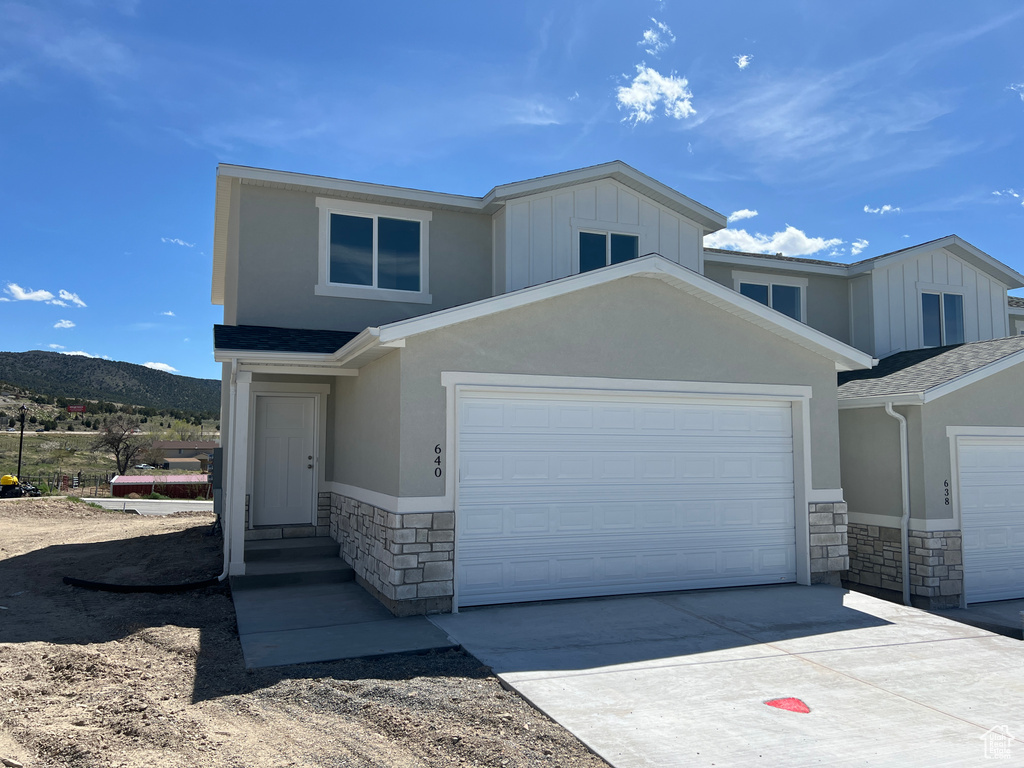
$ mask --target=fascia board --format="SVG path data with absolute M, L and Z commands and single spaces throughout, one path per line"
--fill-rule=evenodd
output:
M 360 182 L 298 173 L 224 164 L 218 165 L 218 175 L 248 181 L 292 187 L 310 188 L 352 195 L 390 198 L 422 205 L 433 205 L 459 208 L 480 213 L 484 207 L 484 200 L 476 197 L 426 191 L 365 182 Z
M 704 250 L 704 262 L 720 263 L 746 266 L 766 270 L 797 271 L 843 277 L 849 277 L 849 266 L 840 264 L 832 265 L 819 265 L 800 262 L 792 262 L 776 259 L 760 259 L 748 256 L 714 253 Z
M 368 327 L 330 356 L 332 360 L 343 366 L 352 361 L 362 353 L 380 345 L 380 327 Z
M 215 198 L 215 223 L 213 247 L 213 258 L 211 292 L 211 303 L 215 305 L 223 305 L 225 298 L 225 287 L 228 237 L 230 218 L 232 181 L 230 177 L 220 175 L 218 170 Z
M 333 355 L 326 354 L 277 351 L 218 349 L 214 349 L 215 362 L 230 362 L 234 360 L 256 363 L 262 362 L 271 363 L 293 363 L 330 364 L 334 362 Z
M 852 370 L 870 368 L 877 362 L 872 357 L 821 332 L 807 326 L 692 271 L 655 254 L 609 267 L 568 277 L 477 302 L 382 326 L 377 330 L 379 343 L 393 343 L 409 337 L 559 296 L 626 277 L 640 275 L 660 278 L 674 286 L 755 323 L 764 328 L 835 361 L 837 370 Z M 359 336 L 349 344 L 355 346 Z
M 894 253 L 890 255 L 849 267 L 849 276 L 853 276 L 867 273 L 879 268 L 938 249 L 945 249 L 953 255 L 967 262 L 1007 284 L 1010 289 L 1024 287 L 1024 276 L 956 235 L 951 235 L 935 241 L 932 241 Z
M 615 180 L 663 205 L 680 213 L 700 224 L 709 233 L 724 228 L 728 222 L 724 215 L 707 207 L 620 161 L 613 161 L 608 163 L 497 186 L 482 198 L 485 206 L 509 200 L 609 178 Z
M 925 403 L 931 402 L 982 380 L 990 376 L 1001 372 L 1020 364 L 1024 363 L 1024 350 L 1020 350 L 954 379 L 931 388 L 922 395 Z
M 884 407 L 888 402 L 895 406 L 921 406 L 924 401 L 922 393 L 901 393 L 903 394 L 881 395 L 838 399 L 838 409 L 843 410 Z

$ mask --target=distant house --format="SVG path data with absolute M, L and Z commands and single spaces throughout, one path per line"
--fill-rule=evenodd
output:
M 215 441 L 155 441 L 153 445 L 154 449 L 161 452 L 165 458 L 193 458 L 203 454 L 208 460 L 210 452 L 219 447 L 219 443 Z
M 180 471 L 184 472 L 191 471 L 205 471 L 204 466 L 208 461 L 208 456 L 205 454 L 201 454 L 202 458 L 198 457 L 174 457 L 165 459 L 162 465 L 162 469 Z

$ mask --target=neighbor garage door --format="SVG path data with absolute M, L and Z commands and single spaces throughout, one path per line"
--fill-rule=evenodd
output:
M 791 405 L 787 402 L 749 402 L 656 396 L 494 391 L 459 394 L 457 591 L 461 606 L 533 600 L 795 581 L 794 479 Z
M 960 438 L 958 443 L 959 455 L 959 489 L 963 539 L 964 586 L 967 602 L 977 602 L 1024 597 L 1024 436 L 1017 438 Z

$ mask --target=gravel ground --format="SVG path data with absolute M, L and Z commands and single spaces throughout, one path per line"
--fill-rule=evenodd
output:
M 220 572 L 220 538 L 211 534 L 212 514 L 188 512 L 155 518 L 109 512 L 71 501 L 44 499 L 0 500 L 0 758 L 35 766 L 155 768 L 163 766 L 456 766 L 606 766 L 573 737 L 502 685 L 477 659 L 459 651 L 245 671 L 228 590 L 224 586 L 171 595 L 97 593 L 63 585 L 62 576 L 120 584 L 196 582 Z

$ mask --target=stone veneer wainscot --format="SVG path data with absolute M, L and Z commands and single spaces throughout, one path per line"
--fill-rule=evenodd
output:
M 396 514 L 333 492 L 330 496 L 330 536 L 340 543 L 342 556 L 355 572 L 357 581 L 397 616 L 403 616 L 451 611 L 454 588 L 454 512 Z
M 910 529 L 908 538 L 911 582 L 911 603 L 920 608 L 939 608 L 958 607 L 963 593 L 962 538 L 960 529 L 928 532 Z M 852 588 L 896 600 L 902 600 L 902 567 L 901 534 L 899 528 L 858 524 L 849 525 L 850 557 L 850 569 L 844 580 Z
M 840 586 L 841 574 L 849 568 L 847 503 L 843 502 L 809 504 L 809 523 L 811 584 L 825 583 Z

